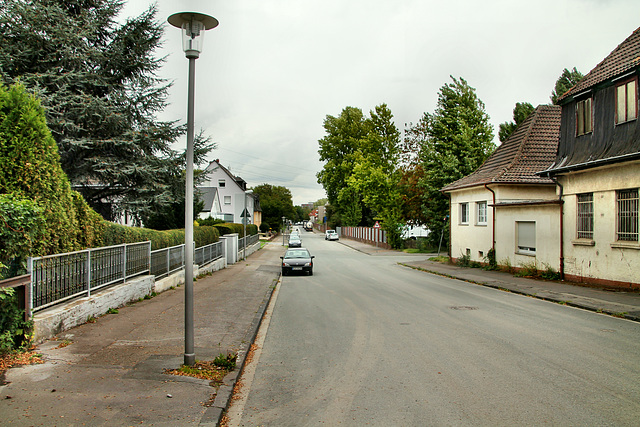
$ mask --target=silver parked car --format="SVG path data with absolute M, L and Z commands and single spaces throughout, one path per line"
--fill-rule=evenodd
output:
M 302 243 L 301 240 L 298 235 L 291 235 L 289 239 L 288 246 L 288 247 L 292 248 L 293 247 L 298 247 L 298 248 L 302 247 Z

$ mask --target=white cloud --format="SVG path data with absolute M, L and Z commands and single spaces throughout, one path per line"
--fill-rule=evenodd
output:
M 325 135 L 322 126 L 325 115 L 338 115 L 345 106 L 359 107 L 366 113 L 380 103 L 388 103 L 400 129 L 435 109 L 439 88 L 449 81 L 449 75 L 466 79 L 485 104 L 496 134 L 499 123 L 512 120 L 512 110 L 516 102 L 526 101 L 536 105 L 549 102 L 549 96 L 563 68 L 576 67 L 585 74 L 637 28 L 637 14 L 620 12 L 637 10 L 636 0 L 601 1 L 543 0 L 533 3 L 508 0 L 453 0 L 449 2 L 417 0 L 328 0 L 318 1 L 264 0 L 190 1 L 158 0 L 159 20 L 184 9 L 215 15 L 221 25 L 207 32 L 203 52 L 197 63 L 196 127 L 203 127 L 220 146 L 212 155 L 254 186 L 265 182 L 290 188 L 296 205 L 324 197 L 324 191 L 314 178 L 322 166 L 318 160 L 317 141 Z M 161 118 L 185 120 L 187 63 L 180 49 L 179 31 L 167 25 L 164 50 L 159 54 L 170 54 L 161 76 L 174 80 L 169 107 Z M 128 0 L 123 16 L 140 14 L 152 2 L 148 0 Z

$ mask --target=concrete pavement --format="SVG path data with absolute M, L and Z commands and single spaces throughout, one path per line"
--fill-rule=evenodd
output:
M 232 393 L 233 386 L 255 335 L 267 304 L 280 275 L 279 256 L 284 252 L 281 245 L 275 241 L 244 260 L 194 282 L 195 351 L 197 360 L 210 361 L 221 353 L 238 352 L 238 369 L 228 374 L 218 392 L 205 380 L 165 374 L 163 370 L 179 368 L 184 356 L 184 286 L 169 290 L 149 299 L 119 309 L 117 314 L 110 314 L 62 333 L 38 347 L 38 351 L 44 355 L 45 364 L 11 368 L 5 375 L 5 385 L 0 386 L 0 417 L 2 425 L 31 426 L 120 425 L 124 426 L 137 424 L 158 426 L 217 425 Z

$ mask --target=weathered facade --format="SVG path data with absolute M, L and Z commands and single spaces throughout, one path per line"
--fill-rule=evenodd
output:
M 569 91 L 558 99 L 562 109 L 561 131 L 556 160 L 538 175 L 556 180 L 564 202 L 562 215 L 563 225 L 561 267 L 567 279 L 625 288 L 640 288 L 639 192 L 640 184 L 640 126 L 638 122 L 638 78 L 640 74 L 640 27 Z

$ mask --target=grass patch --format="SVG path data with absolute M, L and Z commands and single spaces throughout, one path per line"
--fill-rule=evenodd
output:
M 196 361 L 193 366 L 181 365 L 180 368 L 171 370 L 165 368 L 164 373 L 174 375 L 186 376 L 196 378 L 208 380 L 210 381 L 210 385 L 215 387 L 220 385 L 227 373 L 232 371 L 235 369 L 237 356 L 236 354 L 231 354 L 225 355 L 221 354 L 212 361 Z
M 449 262 L 449 258 L 448 256 L 440 255 L 441 256 L 431 257 L 427 259 L 430 261 L 443 263 L 447 263 Z

